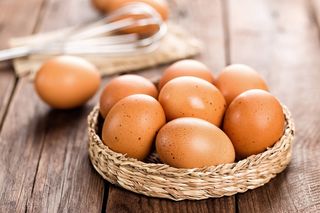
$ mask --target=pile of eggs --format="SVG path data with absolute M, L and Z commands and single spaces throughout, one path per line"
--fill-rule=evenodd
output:
M 157 86 L 147 79 L 137 75 L 122 75 L 111 80 L 105 87 L 100 97 L 100 113 L 104 120 L 102 131 L 102 142 L 112 150 L 143 161 L 154 149 L 162 162 L 177 168 L 198 168 L 233 162 L 264 151 L 280 139 L 284 132 L 285 120 L 281 104 L 278 99 L 268 92 L 268 88 L 262 77 L 253 69 L 245 65 L 236 64 L 228 66 L 220 72 L 218 76 L 214 77 L 211 71 L 203 63 L 193 60 L 181 60 L 168 67 L 164 72 Z
M 278 100 L 268 92 L 268 88 L 262 77 L 254 70 L 248 66 L 237 64 L 228 66 L 221 71 L 216 78 L 203 63 L 193 60 L 181 60 L 168 67 L 164 72 L 157 86 L 147 79 L 137 75 L 123 75 L 110 80 L 103 90 L 100 97 L 100 113 L 104 120 L 102 132 L 102 142 L 114 151 L 125 154 L 129 157 L 143 160 L 153 151 L 154 147 L 162 162 L 178 168 L 195 168 L 233 162 L 261 152 L 278 141 L 284 132 L 285 121 L 282 107 Z M 46 61 L 37 73 L 35 79 L 35 88 L 41 99 L 54 108 L 61 109 L 69 109 L 81 106 L 95 94 L 99 88 L 101 80 L 97 68 L 86 60 L 72 56 L 59 56 Z

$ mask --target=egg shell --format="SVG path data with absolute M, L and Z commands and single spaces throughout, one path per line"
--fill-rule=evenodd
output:
M 141 26 L 129 26 L 119 31 L 121 33 L 127 34 L 131 34 L 136 33 L 143 37 L 152 35 L 156 33 L 160 30 L 160 28 L 158 24 L 153 24 L 149 23 L 149 24 Z M 128 15 L 124 15 L 116 17 L 113 21 L 115 22 L 116 21 L 124 19 L 131 19 L 139 21 L 140 20 L 145 19 L 149 19 L 150 17 L 150 15 L 144 14 L 126 14 Z
M 152 97 L 157 98 L 158 94 L 157 88 L 155 86 L 151 81 L 141 76 L 135 75 L 131 75 L 123 75 L 115 78 L 108 82 L 105 87 L 101 94 L 100 99 L 100 113 L 104 119 L 112 107 L 112 106 L 120 100 L 125 97 L 135 94 L 144 94 L 152 96 Z
M 166 114 L 166 117 L 168 121 L 181 117 L 195 117 L 203 119 L 208 121 L 218 126 L 220 126 L 226 107 L 226 103 L 223 96 L 220 92 L 215 86 L 208 82 L 202 79 L 196 77 L 186 76 L 176 78 L 168 82 L 161 90 L 158 98 Z
M 103 125 L 102 136 L 103 143 L 108 146 L 112 150 L 123 154 L 127 154 L 127 156 L 141 160 L 148 156 L 151 150 L 153 142 L 157 132 L 165 123 L 165 114 L 159 102 L 151 96 L 140 94 L 127 96 L 114 105 L 107 116 Z
M 264 90 L 255 89 L 253 90 L 249 90 L 243 93 L 233 100 L 226 112 L 225 115 L 223 127 L 224 132 L 229 136 L 235 148 L 237 158 L 241 159 L 264 151 L 267 147 L 271 147 L 274 143 L 278 141 L 283 134 L 284 131 L 285 121 L 282 107 L 278 100 L 272 95 Z
M 91 0 L 92 5 L 98 10 L 102 12 L 106 9 L 103 8 L 105 8 L 105 4 L 107 4 L 109 0 Z
M 169 9 L 168 4 L 166 0 L 93 0 L 94 5 L 100 9 L 101 10 L 107 12 L 111 12 L 125 5 L 125 4 L 139 2 L 145 3 L 153 8 L 159 13 L 163 20 L 167 20 L 169 16 Z
M 260 89 L 268 91 L 268 87 L 263 77 L 252 68 L 246 65 L 240 64 L 234 64 L 228 66 L 220 72 L 216 79 L 215 84 L 224 96 L 228 106 L 234 98 L 241 94 L 241 93 L 250 89 Z
M 61 109 L 68 109 L 78 107 L 82 105 L 90 99 L 95 94 L 99 87 L 101 79 L 97 68 L 89 62 L 81 58 L 72 56 L 58 56 L 47 61 L 43 64 L 35 76 L 34 84 L 37 92 L 41 99 L 54 108 Z
M 92 3 L 94 7 L 103 12 L 110 13 L 130 3 L 143 3 L 147 6 L 149 6 L 157 12 L 161 17 L 164 21 L 168 20 L 169 13 L 169 9 L 168 4 L 166 0 L 92 0 Z M 137 33 L 142 36 L 149 36 L 159 31 L 159 26 L 154 24 L 150 24 L 145 26 L 140 26 L 125 28 L 119 31 L 122 33 L 128 34 L 133 33 Z M 110 21 L 115 21 L 126 18 L 131 18 L 135 19 L 148 18 L 148 15 L 136 14 L 127 14 L 129 15 L 118 16 L 113 20 Z
M 214 82 L 214 76 L 210 69 L 207 66 L 200 62 L 195 60 L 189 59 L 184 59 L 186 60 L 181 60 L 177 62 L 176 62 L 167 68 L 164 72 L 162 77 L 159 82 L 158 86 L 159 90 L 160 91 L 163 86 L 169 81 L 175 78 L 185 76 L 192 76 L 200 78 L 209 82 L 212 83 Z
M 214 125 L 202 119 L 186 117 L 187 118 L 179 118 L 171 121 L 162 127 L 159 132 L 156 139 L 156 150 L 162 162 L 177 168 L 199 168 L 207 166 L 212 166 L 224 163 L 232 163 L 235 159 L 235 152 L 231 141 L 223 131 Z

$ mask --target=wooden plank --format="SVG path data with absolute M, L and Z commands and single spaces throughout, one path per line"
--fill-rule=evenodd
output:
M 26 77 L 19 81 L 0 136 L 0 171 L 0 190 L 1 194 L 0 201 L 1 212 L 22 212 L 26 211 L 39 212 L 100 212 L 102 207 L 104 184 L 103 180 L 93 169 L 88 159 L 87 150 L 87 132 L 86 117 L 97 100 L 96 99 L 84 107 L 76 110 L 64 111 L 52 110 L 41 101 L 36 94 L 31 83 Z M 43 31 L 80 22 L 95 15 L 87 1 L 59 1 L 49 0 L 44 4 L 43 12 L 41 13 L 42 21 L 37 27 L 38 31 Z M 37 11 L 34 3 L 30 7 L 33 11 L 25 11 L 24 19 Z M 56 8 L 64 8 L 59 13 Z M 29 0 L 27 4 L 32 4 Z
M 15 85 L 16 79 L 14 75 L 13 71 L 10 67 L 3 63 L 1 67 L 0 65 L 0 129 L 1 131 L 2 124 L 6 114 L 7 108 L 10 102 L 11 96 L 13 92 Z M 1 41 L 1 37 L 0 39 Z
M 87 143 L 87 125 L 86 118 L 97 100 L 93 99 L 90 103 L 79 109 L 66 111 L 51 110 L 37 99 L 35 105 L 43 111 L 42 116 L 35 115 L 37 120 L 35 123 L 42 122 L 43 128 L 32 134 L 31 137 L 37 139 L 38 135 L 43 135 L 41 142 L 43 143 L 40 158 L 39 156 L 38 168 L 32 193 L 28 201 L 27 207 L 29 212 L 101 212 L 103 198 L 104 184 L 103 180 L 94 170 L 88 158 Z
M 33 31 L 38 15 L 42 0 L 34 0 L 26 2 L 22 2 L 17 0 L 2 0 L 0 3 L 0 49 L 9 48 L 8 42 L 9 38 L 15 36 L 20 36 L 24 35 L 29 34 Z M 1 62 L 0 65 L 0 131 L 11 97 L 11 95 L 14 89 L 16 81 L 14 73 L 11 66 L 9 62 Z M 24 16 L 28 16 L 28 22 L 24 23 Z M 16 14 L 13 17 L 12 14 Z
M 226 65 L 224 47 L 224 33 L 222 15 L 222 6 L 220 1 L 202 0 L 194 1 L 180 0 L 178 1 L 170 1 L 172 14 L 171 19 L 183 26 L 190 31 L 190 33 L 204 42 L 204 51 L 198 59 L 205 63 L 215 72 L 216 72 Z M 217 199 L 209 199 L 201 201 L 184 201 L 176 202 L 164 199 L 151 198 L 133 193 L 112 185 L 110 186 L 106 212 L 183 212 L 235 212 L 235 201 L 234 196 Z M 151 73 L 147 71 L 139 72 L 137 73 L 148 77 L 153 76 L 154 73 L 162 74 L 155 70 Z M 162 67 L 159 70 L 166 68 Z
M 20 212 L 25 210 L 26 202 L 28 195 L 30 194 L 33 181 L 32 179 L 34 170 L 30 169 L 29 173 L 23 172 L 26 171 L 36 163 L 33 159 L 29 158 L 23 154 L 22 150 L 29 149 L 31 144 L 25 144 L 26 138 L 20 137 L 16 133 L 26 132 L 26 122 L 20 124 L 20 126 L 25 128 L 16 129 L 15 124 L 20 121 L 15 115 L 11 115 L 12 121 L 5 124 L 3 129 L 9 131 L 1 131 L 0 138 L 0 196 L 0 212 Z M 42 0 L 31 0 L 26 2 L 17 0 L 4 0 L 0 2 L 0 48 L 8 48 L 8 41 L 10 37 L 26 35 L 32 33 L 38 17 L 39 12 L 41 8 Z M 2 125 L 15 85 L 16 80 L 12 68 L 8 62 L 2 62 L 0 65 L 0 129 L 2 129 Z M 25 22 L 25 17 L 28 17 L 28 22 Z M 35 150 L 38 148 L 36 144 L 34 144 Z M 23 108 L 18 113 L 23 113 Z M 21 173 L 17 173 L 16 171 L 22 171 Z M 33 156 L 31 152 L 29 156 Z M 34 156 L 36 159 L 36 154 Z
M 92 6 L 89 0 L 72 0 L 67 2 L 59 0 L 46 0 L 43 11 L 42 12 L 41 19 L 37 27 L 36 32 L 45 32 L 59 29 L 65 27 L 69 27 L 88 22 L 88 21 L 97 20 L 100 15 Z
M 209 199 L 197 201 L 189 201 L 191 200 L 175 202 L 164 199 L 152 198 L 145 196 L 136 194 L 128 191 L 124 189 L 113 186 L 110 186 L 109 195 L 109 199 L 107 205 L 107 212 L 115 212 L 120 213 L 129 212 L 136 213 L 147 212 L 160 213 L 164 212 L 169 213 L 192 213 L 196 212 L 207 213 L 215 212 L 228 213 L 235 212 L 234 207 L 234 199 Z
M 203 42 L 203 50 L 200 56 L 196 58 L 204 63 L 216 74 L 226 65 L 226 61 L 225 56 L 226 55 L 224 43 L 225 43 L 224 31 L 223 8 L 223 0 L 196 0 L 192 1 L 184 0 L 177 1 L 170 1 L 171 5 L 172 20 L 186 29 L 192 35 L 197 38 Z
M 67 111 L 63 111 L 51 110 L 40 101 L 32 90 L 29 95 L 34 97 L 34 101 L 29 104 L 43 112 L 43 115 L 35 114 L 35 123 L 43 122 L 44 128 L 34 132 L 29 136 L 35 139 L 42 135 L 42 148 L 38 164 L 37 171 L 31 196 L 29 197 L 27 205 L 27 211 L 33 212 L 101 212 L 104 190 L 104 181 L 94 170 L 88 158 L 87 143 L 87 116 L 97 101 L 97 96 L 89 103 L 85 106 L 79 109 Z M 57 29 L 61 27 L 69 26 L 93 19 L 99 15 L 89 6 L 89 1 L 81 0 L 72 0 L 68 1 L 60 0 L 49 0 L 45 5 L 44 11 L 41 22 L 38 26 L 38 31 L 47 31 Z M 20 86 L 24 88 L 29 87 L 30 83 L 25 81 Z M 19 93 L 17 96 L 23 95 Z
M 319 84 L 320 74 L 320 63 L 319 58 L 320 54 L 319 29 L 310 11 L 314 9 L 308 5 L 309 1 L 299 0 L 243 0 L 240 5 L 237 0 L 229 0 L 230 57 L 231 63 L 243 63 L 251 65 L 265 76 L 272 92 L 292 111 L 296 126 L 297 133 L 294 145 L 293 158 L 288 168 L 269 183 L 262 187 L 237 196 L 238 212 L 320 212 L 320 164 L 319 145 L 320 135 L 318 129 L 320 122 L 320 107 L 320 88 Z
M 21 36 L 29 34 L 33 31 L 35 25 L 40 11 L 43 0 L 32 0 L 28 1 L 10 0 L 0 0 L 0 11 L 1 9 L 0 18 L 0 35 L 1 39 L 0 48 L 4 48 L 8 47 L 8 41 L 11 37 L 16 36 Z

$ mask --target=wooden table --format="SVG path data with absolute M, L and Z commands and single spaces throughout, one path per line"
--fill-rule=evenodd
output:
M 204 51 L 198 59 L 204 62 L 216 73 L 229 63 L 245 63 L 254 67 L 265 77 L 273 93 L 292 111 L 297 131 L 292 161 L 287 169 L 263 187 L 233 196 L 207 200 L 175 202 L 163 199 L 155 199 L 132 193 L 107 183 L 95 172 L 88 159 L 87 145 L 86 116 L 97 101 L 97 97 L 81 109 L 66 111 L 52 110 L 41 101 L 35 93 L 32 83 L 26 78 L 16 79 L 10 62 L 0 63 L 0 212 L 164 212 L 320 212 L 320 67 L 320 0 L 171 0 L 172 19 L 186 28 L 205 43 Z M 8 38 L 56 29 L 65 26 L 69 26 L 98 16 L 87 0 L 0 0 L 0 48 L 7 47 Z M 164 67 L 139 72 L 137 73 L 149 77 L 159 76 Z

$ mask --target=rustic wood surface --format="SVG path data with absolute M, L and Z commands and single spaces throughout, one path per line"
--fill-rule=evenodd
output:
M 236 63 L 241 62 L 251 64 L 263 74 L 270 86 L 271 90 L 283 103 L 287 105 L 293 114 L 295 121 L 297 132 L 292 161 L 287 170 L 264 187 L 237 196 L 239 212 L 315 212 L 320 211 L 320 168 L 319 164 L 320 158 L 318 151 L 320 147 L 319 141 L 320 113 L 320 89 L 319 85 L 320 75 L 320 62 L 319 27 L 315 21 L 314 12 L 308 1 L 302 0 L 272 0 L 268 1 L 260 0 L 245 0 L 238 4 L 233 0 L 228 4 L 230 17 L 229 27 L 230 35 L 230 63 Z
M 320 24 L 320 0 L 171 0 L 172 20 L 180 24 L 205 43 L 202 55 L 198 58 L 209 66 L 216 75 L 228 63 L 245 63 L 254 67 L 265 77 L 273 93 L 292 111 L 295 120 L 297 131 L 292 162 L 286 170 L 263 187 L 230 197 L 197 201 L 186 201 L 176 202 L 142 196 L 108 184 L 94 171 L 88 159 L 86 129 L 86 117 L 91 108 L 97 101 L 98 94 L 85 106 L 79 109 L 66 111 L 52 110 L 38 98 L 28 78 L 15 79 L 10 62 L 0 63 L 0 212 L 189 212 L 320 212 L 320 206 L 320 130 Z M 93 19 L 99 15 L 90 5 L 89 0 L 30 0 L 26 1 L 14 0 L 0 0 L 0 47 L 5 49 L 9 38 L 33 33 L 46 31 L 72 25 Z M 152 79 L 159 77 L 165 66 L 158 68 L 135 72 Z M 105 77 L 104 84 L 110 79 Z

